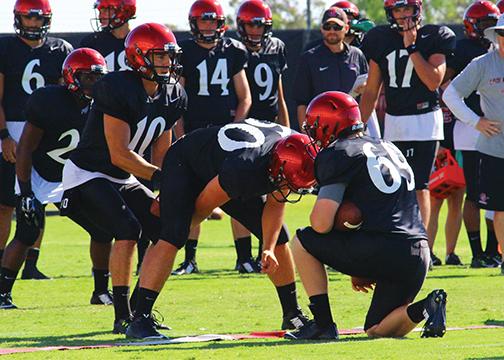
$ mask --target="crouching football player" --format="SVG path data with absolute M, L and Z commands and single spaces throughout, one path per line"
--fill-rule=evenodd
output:
M 314 185 L 313 168 L 314 151 L 310 146 L 309 136 L 294 133 L 288 128 L 269 122 L 248 119 L 243 122 L 228 124 L 224 126 L 196 130 L 176 142 L 168 152 L 163 162 L 160 210 L 162 228 L 159 242 L 147 251 L 142 268 L 134 320 L 127 330 L 126 335 L 133 338 L 162 338 L 163 336 L 156 331 L 149 316 L 153 305 L 170 273 L 177 253 L 184 245 L 190 229 L 204 221 L 214 208 L 219 207 L 241 223 L 263 242 L 262 261 L 262 272 L 267 273 L 276 288 L 283 311 L 282 329 L 294 329 L 304 324 L 306 320 L 297 303 L 294 267 L 290 250 L 287 245 L 288 237 L 283 221 L 284 207 L 288 192 L 302 193 Z
M 317 156 L 315 162 L 315 176 L 320 187 L 317 199 L 310 216 L 311 226 L 298 230 L 292 246 L 295 262 L 304 287 L 310 299 L 310 307 L 315 319 L 296 331 L 285 334 L 286 338 L 296 340 L 338 339 L 338 332 L 329 307 L 327 275 L 324 264 L 352 277 L 353 290 L 366 292 L 375 289 L 363 328 L 370 337 L 401 337 L 409 333 L 417 324 L 426 319 L 423 336 L 443 336 L 445 331 L 446 293 L 442 290 L 434 290 L 425 299 L 412 303 L 423 284 L 430 259 L 426 233 L 421 219 L 415 193 L 415 181 L 411 168 L 400 151 L 391 143 L 363 135 L 364 125 L 361 120 L 358 104 L 348 95 L 337 92 L 326 92 L 315 98 L 308 107 L 305 128 L 315 142 L 324 148 Z M 358 230 L 342 231 L 333 227 L 338 209 L 343 200 L 351 202 L 361 210 L 363 222 Z

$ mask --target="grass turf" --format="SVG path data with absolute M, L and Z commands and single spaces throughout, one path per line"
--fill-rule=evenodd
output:
M 50 281 L 18 281 L 14 286 L 13 297 L 20 310 L 0 312 L 0 348 L 89 345 L 117 342 L 124 337 L 111 334 L 113 307 L 89 306 L 89 299 L 93 288 L 88 251 L 88 236 L 68 219 L 53 216 L 48 218 L 46 233 L 41 253 L 40 268 L 54 279 Z M 281 323 L 281 313 L 275 290 L 264 275 L 239 275 L 234 271 L 235 253 L 230 232 L 229 219 L 204 223 L 198 254 L 198 262 L 203 274 L 171 278 L 167 283 L 155 307 L 166 317 L 164 322 L 174 328 L 166 334 L 174 337 L 210 333 L 243 333 L 278 329 Z M 14 358 L 89 358 L 93 357 L 122 358 L 144 358 L 158 355 L 175 359 L 220 359 L 251 358 L 258 359 L 359 358 L 430 358 L 454 359 L 504 358 L 504 328 L 448 332 L 443 339 L 421 339 L 418 333 L 412 333 L 404 339 L 369 340 L 364 336 L 344 336 L 341 341 L 334 343 L 293 343 L 286 340 L 253 340 L 209 343 L 85 350 L 66 352 L 45 352 L 10 355 Z M 498 269 L 474 269 L 444 266 L 430 272 L 419 297 L 424 296 L 434 288 L 444 288 L 448 293 L 448 326 L 456 327 L 491 324 L 504 325 L 504 309 L 501 296 L 503 279 Z M 352 292 L 348 277 L 330 271 L 330 295 L 334 315 L 339 327 L 347 329 L 362 326 L 371 295 Z M 287 223 L 292 231 L 307 224 L 312 199 L 306 199 L 302 203 L 288 206 Z M 457 251 L 465 263 L 470 263 L 470 252 L 465 235 L 462 231 Z M 444 238 L 441 226 L 435 249 L 438 255 L 444 254 Z M 303 308 L 307 310 L 307 299 L 299 283 L 298 294 Z M 444 224 L 444 209 L 439 223 Z

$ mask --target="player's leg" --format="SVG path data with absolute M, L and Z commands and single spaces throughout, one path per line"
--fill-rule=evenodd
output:
M 492 211 L 485 211 L 485 218 L 487 230 L 487 241 L 484 253 L 487 259 L 493 260 L 497 265 L 501 265 L 502 261 L 502 255 L 499 250 L 499 246 L 495 232 L 494 223 L 493 224 L 494 212 Z
M 237 257 L 235 269 L 239 271 L 239 273 L 256 273 L 260 272 L 260 268 L 252 257 L 252 239 L 250 231 L 244 226 L 240 222 L 233 218 L 231 218 L 231 226 L 234 242 Z
M 493 222 L 496 236 L 501 249 L 504 249 L 504 211 L 495 211 L 494 216 L 494 220 Z M 503 276 L 504 274 L 504 266 L 503 268 L 501 264 L 501 272 Z M 501 260 L 501 263 L 504 259 L 504 252 L 503 252 Z
M 29 249 L 27 254 L 24 267 L 22 273 L 21 278 L 27 280 L 27 279 L 46 280 L 51 278 L 47 276 L 38 269 L 37 265 L 40 253 L 41 245 L 44 234 L 44 229 L 41 229 L 39 236 L 37 240 L 33 246 Z M 45 212 L 44 215 L 45 218 Z
M 439 199 L 431 196 L 430 200 L 431 206 L 431 214 L 429 218 L 429 222 L 427 228 L 426 228 L 428 236 L 429 242 L 429 247 L 432 253 L 438 229 L 439 217 L 440 210 L 443 203 L 443 199 Z M 435 265 L 441 265 L 440 263 Z
M 462 265 L 460 258 L 455 254 L 455 250 L 462 223 L 462 204 L 465 192 L 465 188 L 464 188 L 453 191 L 447 199 L 448 211 L 445 227 L 446 245 L 446 257 L 445 261 L 446 265 Z
M 187 240 L 184 247 L 185 255 L 184 261 L 172 272 L 172 275 L 182 275 L 194 273 L 199 273 L 199 271 L 196 260 L 196 253 L 200 234 L 201 230 L 201 225 L 197 225 L 190 230 Z
M 14 192 L 15 172 L 15 165 L 5 160 L 0 151 L 0 230 L 0 261 L 10 235 L 11 229 L 12 217 L 16 201 Z

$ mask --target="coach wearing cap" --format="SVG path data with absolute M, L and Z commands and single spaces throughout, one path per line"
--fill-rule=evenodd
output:
M 458 119 L 476 128 L 480 133 L 476 147 L 481 156 L 480 160 L 478 192 L 479 196 L 478 203 L 481 208 L 495 211 L 494 224 L 495 232 L 502 249 L 504 249 L 504 187 L 504 136 L 503 130 L 504 120 L 504 15 L 501 15 L 496 26 L 488 28 L 484 31 L 486 37 L 496 45 L 497 49 L 474 59 L 451 83 L 444 93 L 443 100 Z M 463 100 L 476 90 L 479 94 L 481 106 L 484 116 L 480 117 L 469 108 Z M 501 271 L 504 276 L 504 267 L 501 266 Z
M 351 91 L 358 75 L 368 73 L 368 65 L 365 57 L 359 49 L 344 42 L 349 27 L 347 16 L 341 8 L 331 7 L 324 12 L 321 27 L 321 32 L 324 42 L 303 53 L 300 59 L 294 84 L 293 97 L 297 104 L 297 112 L 300 129 L 305 119 L 306 107 L 313 98 L 324 91 L 341 91 L 347 93 Z

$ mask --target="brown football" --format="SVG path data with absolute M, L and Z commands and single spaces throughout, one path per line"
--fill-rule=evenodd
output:
M 340 205 L 338 209 L 335 217 L 334 228 L 341 231 L 350 231 L 359 229 L 363 223 L 362 214 L 359 208 L 353 203 L 349 201 L 343 201 Z

